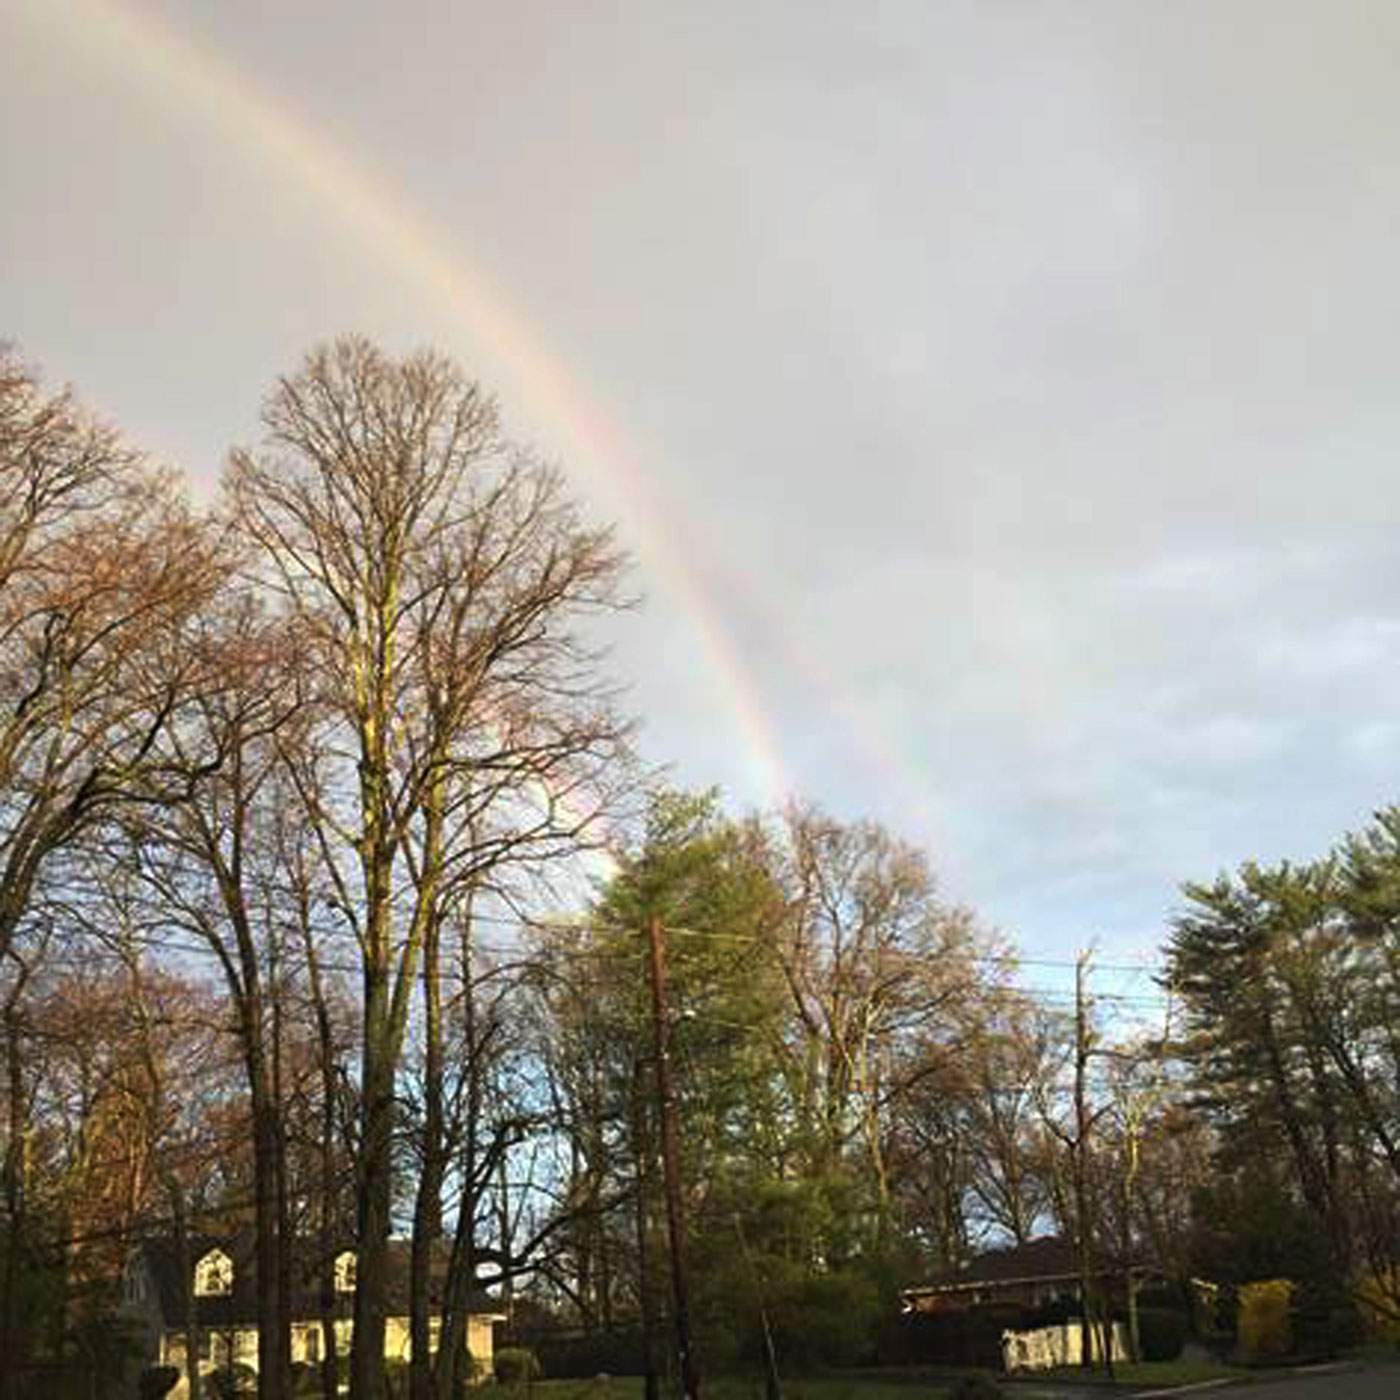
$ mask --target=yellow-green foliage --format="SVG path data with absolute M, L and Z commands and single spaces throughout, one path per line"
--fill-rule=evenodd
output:
M 1291 1280 L 1277 1279 L 1249 1283 L 1240 1286 L 1237 1331 L 1239 1344 L 1246 1354 L 1257 1357 L 1281 1356 L 1287 1353 L 1291 1345 L 1290 1306 L 1294 1285 Z
M 1400 1271 L 1390 1270 L 1384 1273 L 1365 1276 L 1356 1287 L 1356 1300 L 1367 1340 L 1400 1345 Z

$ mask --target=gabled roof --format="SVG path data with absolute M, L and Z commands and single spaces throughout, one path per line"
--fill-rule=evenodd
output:
M 167 1329 L 183 1326 L 186 1290 L 192 1283 L 194 1266 L 212 1249 L 221 1249 L 233 1263 L 233 1286 L 230 1294 L 193 1297 L 198 1325 L 213 1328 L 256 1324 L 258 1291 L 254 1237 L 250 1231 L 233 1234 L 199 1234 L 189 1238 L 190 1280 L 183 1279 L 173 1237 L 150 1237 L 137 1248 L 154 1282 L 160 1312 Z M 320 1316 L 320 1280 L 316 1272 L 317 1255 L 310 1241 L 306 1241 L 292 1265 L 292 1316 L 297 1321 L 314 1320 Z M 389 1241 L 387 1291 L 389 1314 L 407 1315 L 410 1244 L 406 1241 Z M 465 1311 L 472 1316 L 504 1316 L 501 1305 L 482 1289 L 470 1293 Z M 431 1271 L 429 1294 L 434 1310 L 440 1305 L 447 1254 L 443 1251 Z M 353 1314 L 353 1293 L 337 1293 L 333 1310 L 346 1318 Z M 354 1245 L 344 1242 L 335 1249 L 335 1255 Z

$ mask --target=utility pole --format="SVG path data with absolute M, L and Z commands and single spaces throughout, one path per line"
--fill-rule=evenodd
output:
M 669 1063 L 664 933 L 659 917 L 648 922 L 648 937 L 655 1058 L 656 1089 L 661 1123 L 662 1168 L 667 1214 L 676 1337 L 682 1385 L 682 1400 L 700 1400 L 700 1377 L 691 1337 L 685 1247 L 685 1232 L 680 1175 L 677 1111 Z
M 1089 1127 L 1086 1080 L 1090 1046 L 1085 989 L 1088 954 L 1081 952 L 1076 960 L 1075 977 L 1075 1065 L 1074 1098 L 1075 1130 L 1073 1164 L 1078 1263 L 1081 1293 L 1081 1365 L 1089 1369 L 1093 1363 L 1092 1335 L 1097 1311 L 1094 1307 L 1087 1172 L 1087 1142 Z
M 1078 1258 L 1081 1281 L 1082 1322 L 1081 1329 L 1081 1365 L 1092 1368 L 1092 1334 L 1097 1324 L 1109 1379 L 1114 1378 L 1112 1314 L 1099 1296 L 1093 1272 L 1092 1245 L 1092 1213 L 1088 1155 L 1090 1134 L 1098 1115 L 1090 1113 L 1087 1097 L 1087 1073 L 1093 1050 L 1086 984 L 1091 955 L 1083 951 L 1076 960 L 1075 996 L 1074 1181 Z

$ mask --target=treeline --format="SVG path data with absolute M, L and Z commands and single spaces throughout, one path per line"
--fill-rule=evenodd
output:
M 624 562 L 609 532 L 585 523 L 553 470 L 501 435 L 495 402 L 437 355 L 393 359 L 353 338 L 314 353 L 267 396 L 258 446 L 232 452 L 217 510 L 194 513 L 177 488 L 63 393 L 48 394 L 13 356 L 0 369 L 0 1004 L 5 1069 L 0 1394 L 33 1356 L 84 1338 L 78 1285 L 94 1285 L 89 1334 L 107 1314 L 120 1250 L 157 1223 L 182 1241 L 222 1220 L 256 1232 L 261 1392 L 289 1394 L 291 1312 L 299 1241 L 320 1240 L 326 1393 L 335 1393 L 333 1246 L 352 1236 L 359 1261 L 349 1372 L 357 1398 L 383 1394 L 387 1243 L 397 1223 L 411 1220 L 412 1394 L 454 1394 L 469 1290 L 523 1263 L 477 1237 L 476 1195 L 526 1128 L 492 1099 L 483 1075 L 508 1063 L 500 995 L 472 948 L 480 902 L 502 907 L 590 843 L 631 770 L 625 723 L 589 636 L 594 618 L 619 606 Z M 446 1253 L 441 1346 L 431 1355 L 429 1295 L 435 1255 Z
M 1182 1000 L 1182 1023 L 1175 1049 L 1188 1075 L 1184 1102 L 1210 1130 L 1211 1174 L 1197 1189 L 1194 1266 L 1204 1277 L 1229 1282 L 1276 1278 L 1298 1281 L 1313 1308 L 1346 1327 L 1358 1293 L 1372 1316 L 1400 1324 L 1400 825 L 1400 809 L 1390 808 L 1315 863 L 1249 864 L 1208 884 L 1190 884 L 1167 946 L 1167 983 Z
M 1395 821 L 1308 871 L 1247 872 L 1191 895 L 1168 948 L 1163 1024 L 1131 1037 L 1104 1016 L 1086 963 L 1072 1012 L 1022 989 L 1014 946 L 941 896 L 925 856 L 874 824 L 836 821 L 811 806 L 737 817 L 711 796 L 667 792 L 640 769 L 604 654 L 608 614 L 626 604 L 626 562 L 611 534 L 586 522 L 552 469 L 502 435 L 494 401 L 440 356 L 391 357 L 357 339 L 315 351 L 267 396 L 258 445 L 232 452 L 217 507 L 198 513 L 166 475 L 9 356 L 0 371 L 0 1395 L 34 1362 L 74 1356 L 114 1372 L 122 1343 L 115 1290 L 123 1258 L 138 1239 L 246 1228 L 256 1238 L 260 1395 L 333 1394 L 345 1368 L 355 1400 L 383 1397 L 388 1241 L 408 1237 L 412 1400 L 448 1400 L 469 1377 L 462 1341 L 471 1293 L 496 1288 L 518 1337 L 545 1341 L 579 1370 L 641 1368 L 654 1392 L 670 1366 L 672 1308 L 647 931 L 664 936 L 669 989 L 665 1005 L 696 1341 L 708 1367 L 829 1365 L 874 1359 L 902 1288 L 958 1267 L 983 1245 L 1057 1231 L 1078 1242 L 1086 1282 L 1143 1263 L 1171 1278 L 1325 1278 L 1328 1307 L 1396 1277 Z M 321 1298 L 321 1375 L 294 1378 L 289 1351 L 294 1298 Z M 336 1356 L 334 1257 L 348 1239 L 359 1255 L 351 1354 Z

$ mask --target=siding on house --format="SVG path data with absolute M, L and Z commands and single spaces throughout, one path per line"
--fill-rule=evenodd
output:
M 188 1392 L 184 1317 L 187 1304 L 192 1302 L 199 1336 L 197 1361 L 202 1375 L 236 1365 L 258 1369 L 257 1286 L 251 1243 L 247 1236 L 223 1237 L 202 1236 L 190 1241 L 191 1279 L 183 1281 L 172 1243 L 154 1239 L 139 1247 L 128 1260 L 123 1283 L 123 1314 L 143 1339 L 149 1360 L 178 1367 L 182 1373 L 170 1400 L 182 1400 Z M 291 1361 L 315 1365 L 323 1355 L 316 1269 L 304 1270 L 293 1298 Z M 386 1319 L 385 1358 L 407 1361 L 411 1354 L 407 1298 L 407 1247 L 396 1240 L 390 1250 L 389 1300 L 401 1309 Z M 469 1298 L 464 1341 L 480 1375 L 490 1375 L 494 1354 L 493 1324 L 505 1317 L 494 1300 L 480 1291 Z M 348 1354 L 352 1331 L 353 1289 L 338 1286 L 334 1302 L 336 1354 Z M 213 1271 L 200 1269 L 200 1262 L 223 1253 L 231 1263 L 231 1277 L 217 1291 L 195 1290 L 196 1279 L 206 1285 Z M 430 1319 L 430 1344 L 435 1351 L 441 1319 Z M 437 1307 L 438 1269 L 429 1293 L 432 1306 Z

